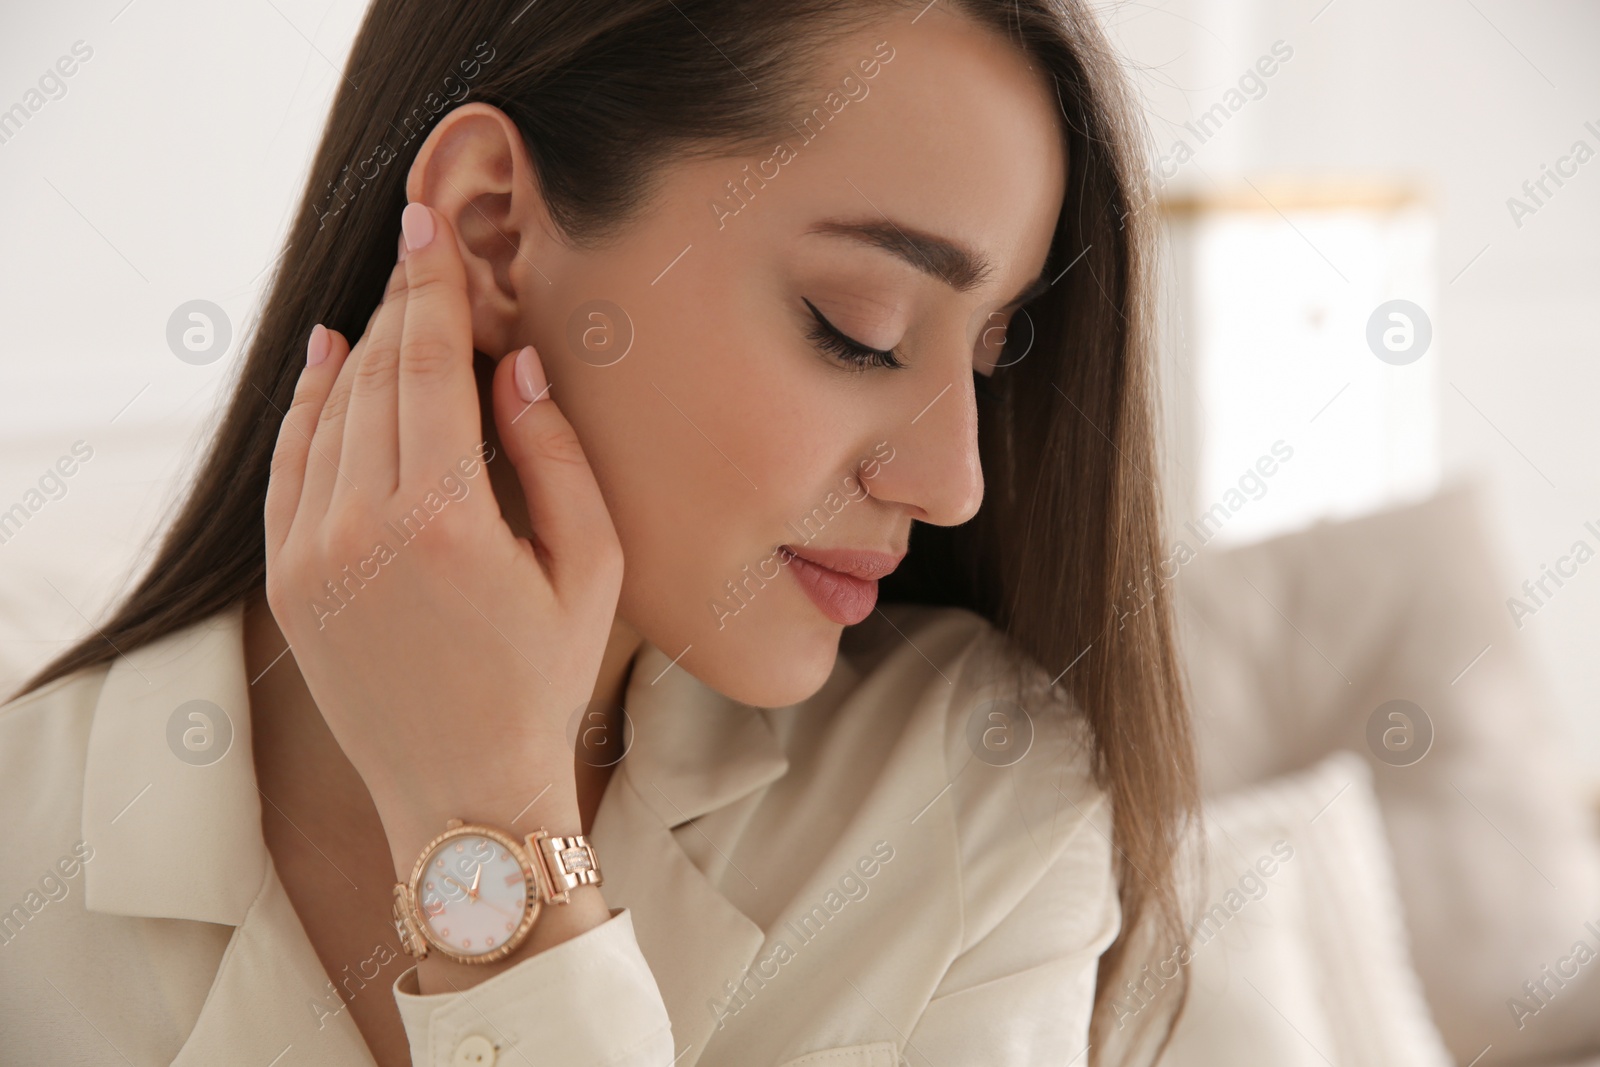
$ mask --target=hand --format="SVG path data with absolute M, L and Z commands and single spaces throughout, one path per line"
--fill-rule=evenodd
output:
M 354 350 L 337 332 L 316 336 L 277 442 L 265 508 L 267 600 L 331 732 L 371 792 L 402 870 L 451 815 L 508 824 L 547 786 L 551 787 L 530 825 L 547 818 L 556 832 L 578 832 L 573 759 L 565 737 L 567 720 L 592 694 L 620 591 L 622 557 L 615 530 L 577 438 L 550 396 L 533 350 L 501 360 L 493 378 L 493 412 L 500 439 L 528 501 L 534 541 L 517 537 L 503 517 L 487 476 L 464 267 L 450 223 L 423 204 L 410 204 L 403 219 L 411 244 Z

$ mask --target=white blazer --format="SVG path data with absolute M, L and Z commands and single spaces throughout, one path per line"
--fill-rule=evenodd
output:
M 846 632 L 831 680 L 811 699 L 784 709 L 750 709 L 709 689 L 646 643 L 625 691 L 635 741 L 608 783 L 592 827 L 612 919 L 464 991 L 421 996 L 396 939 L 332 976 L 323 968 L 276 874 L 264 840 L 253 762 L 241 614 L 238 608 L 0 707 L 0 1064 L 373 1065 L 342 997 L 395 995 L 417 1064 L 893 1067 L 897 1064 L 1083 1065 L 1097 959 L 1119 930 L 1107 799 L 1091 779 L 1087 725 L 1039 670 L 1023 699 L 1034 733 L 1022 759 L 1023 728 L 995 748 L 998 632 L 968 610 L 895 605 Z M 182 739 L 190 700 L 210 701 L 226 718 L 197 755 Z

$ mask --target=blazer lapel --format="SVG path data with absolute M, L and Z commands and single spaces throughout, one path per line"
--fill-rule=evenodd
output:
M 198 1066 L 224 1063 L 273 1064 L 293 1048 L 283 1062 L 373 1064 L 372 1057 L 319 960 L 274 870 L 264 840 L 252 753 L 249 693 L 244 662 L 241 609 L 235 608 L 120 657 L 108 670 L 90 731 L 82 803 L 82 836 L 95 848 L 94 862 L 85 865 L 85 907 L 94 912 L 225 924 L 235 928 L 200 1014 L 174 1064 Z M 391 996 L 387 983 L 379 982 L 357 995 Z
M 376 1064 L 346 1006 L 332 987 L 275 872 L 269 865 L 259 892 L 230 941 L 210 991 L 188 1040 L 173 1062 L 173 1067 L 205 1067 L 225 1063 L 277 1064 L 281 1063 Z M 357 996 L 392 997 L 389 981 L 379 978 L 356 992 Z
M 755 958 L 766 939 L 763 930 L 729 901 L 687 855 L 673 831 L 698 832 L 685 826 L 694 818 L 739 799 L 785 774 L 789 763 L 762 710 L 729 700 L 675 665 L 666 653 L 646 642 L 637 655 L 625 695 L 634 741 L 613 777 L 597 811 L 591 835 L 605 865 L 604 893 L 610 906 L 630 908 L 640 948 L 651 965 L 670 1017 L 681 1067 L 696 1064 L 717 1025 L 716 1006 Z
M 612 907 L 628 907 L 632 912 L 636 937 L 657 981 L 669 1016 L 681 1067 L 696 1064 L 716 1023 L 710 999 L 749 965 L 764 941 L 764 932 L 717 891 L 689 859 L 668 828 L 661 824 L 625 777 L 606 793 L 606 802 L 597 813 L 591 836 L 605 863 L 604 894 Z

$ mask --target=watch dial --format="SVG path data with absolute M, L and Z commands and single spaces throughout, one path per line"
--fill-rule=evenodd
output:
M 417 892 L 423 916 L 434 940 L 460 955 L 482 955 L 503 946 L 523 919 L 528 893 L 527 880 L 517 859 L 495 840 L 476 834 L 449 838 L 430 855 Z

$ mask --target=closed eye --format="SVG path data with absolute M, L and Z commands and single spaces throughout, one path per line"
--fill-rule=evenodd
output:
M 895 354 L 893 349 L 881 350 L 864 345 L 847 336 L 830 323 L 810 301 L 801 297 L 816 322 L 807 334 L 816 346 L 846 364 L 863 369 L 871 367 L 900 368 L 906 366 Z

